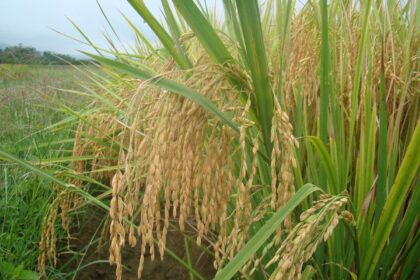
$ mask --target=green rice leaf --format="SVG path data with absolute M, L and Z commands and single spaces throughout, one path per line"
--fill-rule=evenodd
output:
M 70 190 L 79 194 L 83 197 L 87 199 L 97 205 L 105 209 L 109 209 L 109 207 L 102 201 L 93 196 L 72 184 L 66 182 L 58 178 L 50 173 L 40 169 L 32 164 L 26 161 L 20 159 L 0 149 L 0 159 L 16 163 L 25 168 L 31 171 L 39 176 L 57 184 L 58 185 L 69 189 Z
M 191 89 L 184 85 L 163 77 L 157 74 L 145 69 L 140 69 L 127 64 L 103 57 L 87 53 L 84 53 L 87 55 L 97 60 L 97 61 L 114 69 L 144 80 L 147 80 L 156 85 L 162 88 L 175 93 L 181 96 L 185 97 L 198 104 L 202 106 L 203 108 L 219 117 L 222 121 L 236 131 L 240 131 L 238 127 L 232 120 L 229 116 L 222 112 L 217 108 L 216 104 L 209 99 L 203 95 Z
M 237 0 L 236 3 L 242 29 L 245 46 L 248 65 L 249 66 L 253 82 L 256 98 L 257 116 L 261 125 L 264 141 L 268 156 L 271 152 L 271 143 L 270 139 L 272 118 L 273 114 L 273 99 L 270 81 L 268 75 L 269 71 L 267 62 L 262 29 L 261 24 L 258 1 L 256 0 L 247 1 L 243 0 Z
M 376 189 L 376 202 L 375 217 L 375 221 L 378 222 L 385 202 L 387 191 L 387 133 L 388 119 L 386 110 L 386 106 L 385 77 L 384 54 L 384 47 L 382 43 L 381 71 L 380 78 L 380 92 L 379 127 L 379 136 L 378 159 L 378 181 Z
M 361 270 L 360 279 L 371 279 L 376 268 L 380 257 L 395 223 L 396 222 L 400 211 L 412 182 L 414 178 L 418 173 L 420 165 L 420 120 L 418 120 L 415 130 L 408 147 L 402 163 L 388 197 L 386 201 L 377 227 L 375 231 L 364 261 Z
M 216 62 L 222 64 L 232 60 L 232 58 L 229 52 L 219 37 L 216 32 L 197 6 L 192 0 L 173 0 L 174 4 L 194 33 L 194 34 L 203 46 L 207 51 L 211 58 Z
M 319 137 L 310 136 L 306 138 L 312 144 L 315 149 L 315 150 L 321 161 L 321 163 L 326 173 L 329 183 L 328 188 L 328 192 L 331 193 L 335 193 L 335 194 L 341 191 L 339 188 L 338 183 L 338 179 L 336 170 L 334 167 L 332 159 L 326 147 L 323 143 Z
M 177 50 L 175 46 L 176 45 L 174 41 L 152 14 L 147 8 L 143 0 L 127 0 L 136 11 L 147 23 L 162 43 L 166 49 L 177 63 L 182 69 L 189 69 L 191 66 L 187 60 Z
M 321 53 L 320 76 L 320 125 L 320 137 L 323 143 L 327 144 L 328 140 L 328 104 L 329 94 L 328 87 L 329 63 L 328 28 L 328 9 L 327 0 L 320 1 L 321 5 L 321 33 L 322 37 L 321 42 Z
M 178 51 L 182 56 L 189 66 L 189 68 L 193 67 L 191 62 L 188 58 L 187 52 L 183 46 L 182 46 L 180 41 L 181 35 L 180 27 L 179 27 L 174 15 L 169 5 L 168 0 L 162 0 L 162 4 L 166 21 L 169 28 L 172 36 L 176 44 L 176 47 Z
M 306 184 L 300 188 L 280 210 L 273 215 L 234 257 L 224 268 L 217 273 L 214 279 L 217 280 L 228 280 L 232 278 L 250 258 L 264 243 L 276 230 L 283 221 L 300 203 L 312 193 L 316 191 L 322 191 L 319 188 L 311 184 Z

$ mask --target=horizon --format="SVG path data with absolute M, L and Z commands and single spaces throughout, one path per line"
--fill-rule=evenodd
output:
M 10 45 L 0 41 L 0 50 L 4 50 L 8 48 L 20 47 L 25 48 L 34 48 L 36 51 L 42 53 L 40 54 L 46 53 L 50 53 L 54 55 L 64 55 L 69 56 L 76 59 L 87 59 L 90 58 L 82 53 L 76 53 L 72 54 L 66 53 L 62 53 L 57 51 L 45 50 L 40 50 L 35 47 L 31 45 L 27 45 L 20 43 L 16 45 Z
M 96 0 L 74 0 L 70 2 L 60 2 L 59 6 L 55 0 L 41 0 L 37 1 L 25 0 L 8 0 L 0 2 L 0 37 L 0 43 L 7 46 L 1 48 L 23 45 L 29 47 L 33 47 L 42 52 L 48 51 L 61 54 L 70 55 L 74 57 L 87 57 L 78 51 L 88 51 L 92 48 L 65 36 L 68 36 L 83 40 L 82 36 L 72 24 L 69 19 L 75 22 L 92 41 L 100 47 L 107 48 L 108 44 L 103 34 L 108 34 L 119 48 L 130 48 L 134 43 L 134 33 L 121 14 L 122 13 L 132 20 L 144 33 L 150 39 L 154 38 L 152 31 L 141 19 L 127 1 L 102 0 L 98 1 L 112 24 L 119 38 L 114 35 L 99 7 Z M 160 16 L 160 2 L 151 0 L 144 1 L 153 14 Z

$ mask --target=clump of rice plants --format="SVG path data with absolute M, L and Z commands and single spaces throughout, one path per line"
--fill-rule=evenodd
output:
M 214 256 L 215 279 L 247 278 L 252 279 L 390 279 L 407 279 L 418 275 L 418 219 L 420 143 L 418 75 L 419 19 L 416 1 L 309 1 L 302 6 L 291 0 L 264 1 L 250 0 L 222 0 L 223 15 L 212 11 L 200 1 L 184 0 L 162 1 L 165 22 L 159 23 L 142 0 L 128 0 L 133 7 L 154 32 L 160 43 L 156 48 L 127 17 L 126 19 L 139 39 L 134 53 L 126 53 L 113 49 L 107 51 L 92 45 L 99 54 L 88 54 L 100 63 L 108 75 L 96 78 L 99 89 L 89 93 L 93 100 L 87 111 L 78 112 L 79 124 L 74 143 L 73 175 L 71 179 L 55 180 L 68 195 L 57 203 L 63 211 L 80 206 L 80 200 L 86 200 L 109 210 L 109 262 L 116 267 L 116 279 L 123 279 L 122 248 L 140 243 L 138 274 L 140 279 L 146 255 L 165 257 L 168 229 L 173 218 L 182 232 L 188 223 L 196 229 L 196 243 L 210 242 Z M 90 194 L 92 181 L 111 187 L 98 200 Z M 43 255 L 55 247 L 53 232 L 46 230 Z M 191 277 L 200 278 L 189 263 Z M 76 160 L 82 156 L 88 156 L 88 160 Z

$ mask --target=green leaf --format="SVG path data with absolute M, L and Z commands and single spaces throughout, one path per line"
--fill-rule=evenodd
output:
M 377 227 L 372 240 L 369 244 L 367 253 L 361 269 L 360 279 L 371 279 L 374 272 L 377 267 L 378 261 L 385 246 L 394 225 L 396 221 L 409 189 L 414 178 L 418 173 L 420 165 L 420 119 L 417 123 L 416 128 L 412 137 L 401 165 L 389 195 L 386 201 Z
M 329 193 L 333 193 L 336 194 L 341 191 L 339 188 L 338 183 L 338 179 L 337 174 L 335 170 L 331 156 L 330 156 L 326 147 L 323 143 L 319 137 L 311 136 L 305 138 L 313 145 L 313 146 L 321 161 L 321 163 L 326 173 L 329 182 L 328 189 L 327 189 Z
M 127 64 L 103 57 L 87 53 L 83 53 L 95 59 L 99 62 L 112 68 L 123 72 L 144 80 L 148 80 L 152 83 L 162 88 L 175 93 L 179 95 L 187 98 L 203 107 L 203 108 L 219 117 L 221 121 L 222 121 L 233 129 L 238 132 L 239 130 L 238 126 L 233 122 L 231 118 L 217 108 L 216 104 L 209 99 L 203 95 L 189 88 L 182 84 L 176 82 L 172 80 L 162 77 L 155 73 L 150 70 L 144 69 L 140 69 Z
M 13 275 L 14 269 L 15 271 L 15 267 L 12 263 L 6 262 L 0 262 L 0 273 L 4 275 L 10 276 Z
M 86 41 L 85 43 L 86 43 L 96 50 L 98 54 L 102 55 L 101 50 L 95 46 L 95 45 L 89 38 L 82 30 L 74 21 L 67 17 L 67 18 L 70 22 L 82 36 Z
M 194 33 L 194 34 L 203 46 L 207 51 L 211 58 L 216 62 L 222 64 L 231 60 L 232 58 L 229 52 L 211 25 L 194 2 L 193 0 L 172 0 L 178 11 L 179 11 Z
M 320 137 L 323 143 L 327 145 L 328 139 L 328 98 L 329 100 L 328 91 L 329 59 L 328 32 L 328 9 L 327 0 L 322 0 L 321 3 L 321 53 L 320 76 L 320 118 L 319 122 L 320 130 Z
M 361 84 L 362 72 L 362 64 L 365 53 L 366 47 L 365 47 L 368 30 L 368 23 L 372 0 L 368 0 L 363 2 L 364 6 L 364 12 L 362 20 L 361 33 L 356 64 L 354 74 L 352 91 L 351 98 L 351 112 L 350 123 L 349 132 L 350 130 L 348 149 L 347 154 L 348 158 L 347 162 L 346 173 L 349 173 L 351 166 L 352 159 L 354 151 L 354 140 L 355 127 L 358 109 L 357 107 L 359 104 L 358 97 Z
M 174 41 L 152 14 L 147 8 L 142 0 L 127 0 L 136 11 L 147 23 L 154 32 L 159 39 L 179 66 L 183 69 L 188 69 L 192 67 L 188 60 L 180 54 L 177 50 L 175 46 L 176 45 Z
M 38 280 L 39 278 L 39 274 L 33 271 L 28 270 L 24 270 L 20 273 L 19 278 L 19 280 Z
M 99 0 L 96 0 L 96 2 L 99 8 L 102 15 L 105 19 L 108 25 L 111 29 L 113 33 L 120 43 L 122 43 L 121 39 L 119 38 L 118 34 L 110 21 L 108 17 L 103 9 L 102 5 L 100 4 Z
M 375 219 L 376 223 L 378 222 L 385 202 L 387 191 L 387 133 L 388 119 L 386 109 L 385 77 L 384 54 L 384 43 L 382 43 L 381 69 L 380 80 L 380 98 L 379 121 L 379 136 L 378 159 L 378 181 L 376 189 L 376 200 Z
M 267 154 L 271 155 L 271 143 L 270 139 L 272 118 L 273 114 L 273 96 L 269 76 L 268 77 L 269 71 L 264 44 L 263 34 L 260 17 L 258 2 L 257 0 L 237 0 L 236 3 L 243 34 L 244 41 L 246 49 L 246 55 L 248 64 L 253 82 L 256 98 L 257 116 L 261 125 Z
M 162 4 L 166 21 L 169 28 L 172 36 L 176 44 L 176 47 L 178 51 L 182 56 L 184 59 L 188 64 L 191 69 L 192 65 L 192 64 L 188 57 L 187 51 L 185 49 L 181 44 L 180 40 L 181 36 L 181 33 L 180 28 L 169 5 L 168 0 L 162 0 Z
M 234 38 L 235 38 L 239 45 L 238 51 L 239 51 L 243 59 L 245 59 L 245 53 L 244 55 L 245 48 L 241 29 L 238 18 L 237 17 L 236 9 L 236 5 L 234 1 L 232 0 L 223 0 L 224 9 L 224 13 L 226 18 L 226 24 L 231 33 L 234 34 Z
M 420 188 L 417 187 L 413 190 L 408 207 L 406 208 L 403 219 L 399 219 L 398 230 L 393 232 L 392 240 L 386 248 L 385 248 L 380 260 L 380 264 L 384 271 L 390 271 L 387 275 L 391 275 L 395 274 L 389 269 L 393 266 L 395 271 L 400 268 L 395 261 L 395 260 L 399 258 L 401 248 L 405 247 L 404 246 L 410 238 L 411 233 L 416 232 L 417 226 L 418 217 L 419 209 L 418 201 L 420 201 Z M 408 262 L 404 262 L 404 266 L 406 266 Z M 411 247 L 406 245 L 409 250 Z
M 316 191 L 322 191 L 319 188 L 311 184 L 306 184 L 300 188 L 280 210 L 273 215 L 234 257 L 224 268 L 217 273 L 214 279 L 217 280 L 228 280 L 232 278 L 250 258 L 276 230 L 283 221 L 302 201 L 312 193 Z
M 101 201 L 79 188 L 72 184 L 70 184 L 58 178 L 52 174 L 44 171 L 40 169 L 28 162 L 20 159 L 0 149 L 0 159 L 5 160 L 16 163 L 23 167 L 44 178 L 59 185 L 79 194 L 95 204 L 109 211 L 109 207 Z
M 125 14 L 121 13 L 121 14 L 126 21 L 130 26 L 141 41 L 149 52 L 153 52 L 155 51 L 152 45 L 148 39 L 146 37 Z
M 303 280 L 311 280 L 316 273 L 316 272 L 315 268 L 311 267 L 313 266 L 307 265 L 302 273 L 301 278 Z

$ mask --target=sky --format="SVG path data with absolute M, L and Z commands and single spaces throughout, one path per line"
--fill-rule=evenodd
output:
M 106 47 L 106 41 L 103 36 L 104 29 L 110 34 L 112 33 L 95 0 L 0 0 L 0 42 L 12 46 L 20 43 L 26 46 L 32 46 L 42 51 L 52 51 L 66 54 L 77 55 L 79 50 L 89 50 L 82 44 L 70 39 L 52 30 L 54 29 L 67 35 L 81 39 L 80 35 L 67 18 L 73 20 L 94 43 L 101 47 Z M 123 43 L 129 47 L 134 41 L 134 36 L 132 31 L 120 13 L 120 11 L 133 21 L 140 30 L 144 31 L 147 37 L 152 38 L 152 32 L 131 7 L 126 0 L 99 0 L 100 3 Z M 147 7 L 151 10 L 153 14 L 160 16 L 160 1 L 152 0 L 145 0 Z
M 77 50 L 92 51 L 88 47 L 63 35 L 64 34 L 81 39 L 82 37 L 68 19 L 69 18 L 76 23 L 89 38 L 99 47 L 107 48 L 107 43 L 103 35 L 104 31 L 112 35 L 111 31 L 95 0 L 0 0 L 0 45 L 5 44 L 11 46 L 21 44 L 25 46 L 32 46 L 41 51 L 50 51 L 77 56 L 81 55 Z M 151 41 L 155 40 L 152 32 L 126 0 L 98 0 L 121 40 L 126 47 L 132 46 L 134 42 L 134 35 L 132 30 L 121 15 L 123 12 Z M 162 18 L 161 5 L 159 0 L 143 0 L 150 10 L 157 18 Z M 219 0 L 207 0 L 210 6 L 216 4 L 218 11 L 221 7 Z M 114 42 L 120 49 L 121 45 L 114 38 Z M 59 31 L 62 35 L 52 29 Z

